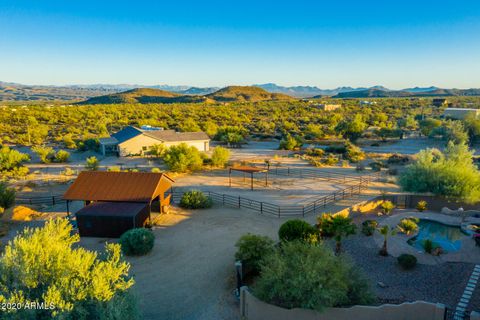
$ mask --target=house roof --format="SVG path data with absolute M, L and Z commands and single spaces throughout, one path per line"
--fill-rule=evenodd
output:
M 106 216 L 129 217 L 134 217 L 146 207 L 147 203 L 121 202 L 96 202 L 84 207 L 75 213 L 78 216 Z
M 210 140 L 209 136 L 203 132 L 177 132 L 174 130 L 143 130 L 139 128 L 132 126 L 127 126 L 118 132 L 113 134 L 112 134 L 111 138 L 116 139 L 118 144 L 120 144 L 137 136 L 142 134 L 162 142 L 168 142 L 191 141 L 199 141 Z M 112 142 L 106 140 L 104 142 Z M 103 143 L 103 140 L 100 141 Z
M 147 131 L 143 132 L 143 134 L 150 137 L 161 141 L 168 142 L 191 141 L 201 140 L 200 141 L 206 140 L 210 140 L 209 136 L 204 132 L 176 132 L 173 130 L 159 130 L 157 131 Z
M 142 134 L 142 130 L 139 129 L 133 126 L 128 126 L 126 127 L 125 127 L 121 130 L 113 134 L 112 133 L 112 137 L 118 140 L 118 143 L 121 143 L 131 139 L 141 134 Z
M 166 182 L 169 187 L 173 181 L 168 175 L 161 173 L 121 172 L 90 171 L 82 171 L 64 195 L 64 199 L 69 200 L 109 201 L 118 202 L 149 202 L 157 196 L 160 191 L 159 187 L 162 180 Z
M 100 143 L 105 145 L 112 144 L 117 144 L 118 142 L 118 140 L 112 136 L 113 137 L 101 138 L 99 140 Z

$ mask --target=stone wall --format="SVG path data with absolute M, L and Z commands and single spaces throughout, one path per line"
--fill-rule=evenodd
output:
M 397 305 L 365 306 L 355 306 L 348 308 L 328 308 L 321 313 L 317 311 L 304 309 L 287 309 L 272 305 L 259 300 L 250 293 L 247 287 L 242 287 L 240 298 L 241 319 L 252 320 L 262 320 L 266 319 L 285 320 L 329 320 L 333 319 L 338 320 L 369 320 L 373 319 L 380 320 L 444 320 L 445 306 L 441 304 L 437 304 L 419 301 Z

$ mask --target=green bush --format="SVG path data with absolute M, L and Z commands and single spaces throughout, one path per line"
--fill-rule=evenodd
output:
M 244 235 L 239 239 L 235 245 L 238 248 L 234 258 L 237 260 L 241 260 L 246 268 L 250 270 L 252 273 L 257 274 L 260 272 L 260 264 L 263 258 L 270 254 L 274 252 L 274 242 L 269 238 L 265 236 L 251 234 L 249 233 Z
M 308 241 L 311 236 L 315 236 L 318 234 L 318 230 L 313 226 L 302 220 L 296 219 L 294 220 L 289 220 L 282 224 L 278 231 L 279 239 L 283 241 L 292 241 L 297 240 Z
M 403 269 L 408 270 L 412 269 L 416 266 L 417 262 L 417 258 L 414 256 L 410 254 L 401 254 L 397 259 L 398 262 Z
M 376 171 L 377 172 L 382 170 L 380 169 L 384 167 L 384 166 L 382 162 L 376 161 L 377 162 L 373 162 L 368 165 L 371 167 L 372 171 Z
M 51 163 L 55 158 L 55 153 L 54 149 L 50 147 L 40 146 L 34 146 L 30 149 L 37 154 L 40 159 L 41 162 L 44 163 Z
M 383 201 L 381 205 L 380 205 L 383 214 L 388 215 L 392 212 L 395 207 L 395 206 L 392 202 L 387 200 L 388 201 Z
M 378 222 L 375 220 L 367 220 L 363 222 L 362 223 L 362 230 L 361 230 L 364 235 L 369 236 L 373 235 L 378 226 Z
M 87 250 L 78 245 L 79 235 L 72 232 L 72 227 L 67 219 L 48 220 L 43 228 L 26 228 L 7 244 L 0 258 L 0 284 L 1 288 L 0 299 L 5 303 L 32 302 L 49 306 L 52 302 L 56 307 L 49 309 L 31 309 L 6 310 L 0 315 L 0 319 L 138 319 L 138 313 L 130 291 L 135 281 L 128 274 L 130 265 L 122 259 L 120 244 L 107 243 L 103 254 Z
M 94 156 L 90 156 L 92 157 L 88 157 L 86 160 L 85 168 L 90 171 L 94 171 L 98 170 L 99 166 L 99 162 L 97 158 Z
M 416 206 L 416 209 L 421 212 L 425 211 L 427 208 L 427 202 L 423 200 L 422 200 L 418 202 Z
M 345 143 L 345 151 L 344 158 L 354 163 L 356 163 L 360 161 L 365 159 L 365 153 L 357 146 L 350 142 Z
M 144 255 L 148 253 L 153 249 L 155 237 L 153 233 L 149 230 L 144 228 L 136 228 L 127 231 L 120 236 L 119 242 L 122 248 L 122 251 L 127 255 Z
M 190 190 L 192 191 L 185 192 L 182 197 L 180 203 L 180 207 L 190 209 L 199 209 L 210 208 L 213 204 L 213 202 L 211 198 L 207 196 L 202 192 L 197 190 Z
M 467 145 L 456 145 L 450 142 L 444 152 L 434 149 L 430 149 L 422 150 L 417 156 L 417 161 L 407 167 L 405 171 L 400 175 L 399 182 L 403 190 L 413 192 L 430 192 L 436 195 L 446 196 L 457 201 L 461 200 L 470 203 L 474 203 L 480 200 L 480 172 L 473 161 L 473 153 L 469 150 Z
M 263 301 L 286 308 L 302 308 L 313 309 L 321 311 L 328 307 L 339 307 L 359 304 L 364 305 L 373 302 L 373 296 L 366 280 L 352 264 L 343 256 L 335 256 L 330 248 L 322 245 L 314 245 L 300 241 L 285 242 L 279 250 L 265 257 L 261 265 L 261 274 L 253 288 L 253 294 Z
M 70 153 L 64 150 L 59 150 L 55 155 L 55 157 L 54 161 L 58 163 L 63 163 L 68 162 L 68 161 L 70 157 Z
M 0 148 L 0 173 L 14 172 L 20 168 L 24 168 L 29 170 L 21 165 L 26 162 L 30 160 L 29 154 L 25 154 L 18 151 L 5 146 Z
M 203 160 L 200 153 L 196 147 L 190 146 L 189 147 L 186 143 L 182 143 L 176 146 L 172 146 L 165 151 L 163 158 L 164 161 L 171 171 L 178 172 L 183 172 L 200 170 L 203 164 Z
M 415 220 L 410 218 L 405 218 L 400 221 L 397 226 L 399 230 L 407 235 L 409 235 L 417 231 L 418 230 L 418 226 Z
M 303 144 L 302 139 L 301 141 L 300 137 L 292 137 L 289 133 L 285 138 L 281 140 L 279 145 L 279 149 L 288 150 L 294 150 L 300 148 Z
M 214 148 L 211 159 L 212 165 L 216 167 L 225 167 L 228 163 L 230 156 L 230 150 L 227 149 L 219 146 L 218 146 Z
M 16 193 L 15 189 L 11 188 L 9 188 L 5 182 L 0 182 L 0 208 L 8 209 L 9 208 L 14 205 Z
M 334 155 L 330 153 L 331 154 L 328 154 L 327 158 L 323 159 L 322 163 L 323 162 L 326 165 L 332 166 L 337 164 L 339 162 L 339 158 Z

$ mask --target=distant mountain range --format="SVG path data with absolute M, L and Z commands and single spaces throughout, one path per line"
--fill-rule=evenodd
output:
M 166 97 L 172 101 L 176 99 L 180 102 L 197 101 L 221 101 L 222 97 L 213 98 L 213 94 L 222 89 L 218 87 L 202 87 L 159 85 L 148 86 L 144 85 L 120 84 L 115 85 L 105 84 L 54 86 L 26 85 L 6 82 L 0 82 L 0 101 L 81 101 L 96 97 L 109 96 L 106 100 L 115 99 L 138 99 L 129 94 L 115 95 L 123 92 L 127 92 L 136 89 L 154 89 L 179 95 L 175 97 L 168 97 L 166 93 L 156 95 L 160 101 Z M 322 89 L 315 86 L 282 86 L 271 83 L 240 87 L 231 86 L 226 88 L 250 88 L 256 87 L 262 89 L 271 94 L 281 94 L 299 98 L 319 98 L 328 96 L 338 98 L 397 97 L 442 96 L 465 96 L 480 95 L 480 89 L 443 89 L 436 87 L 417 87 L 398 90 L 391 90 L 382 86 L 364 87 L 340 87 L 333 89 Z M 244 94 L 237 92 L 233 94 L 241 101 L 249 101 L 249 93 Z M 285 97 L 272 95 L 271 99 L 285 99 Z M 265 93 L 259 94 L 258 92 L 253 94 L 255 100 Z M 190 98 L 180 96 L 195 96 Z M 231 93 L 231 92 L 223 92 L 227 95 Z M 152 96 L 146 93 L 145 97 Z
M 271 93 L 261 88 L 250 86 L 229 86 L 208 94 L 204 95 L 182 94 L 158 89 L 148 88 L 139 88 L 117 93 L 95 97 L 77 103 L 80 104 L 107 104 L 130 103 L 217 103 L 240 102 L 254 102 L 276 100 L 292 100 L 293 98 L 287 95 L 278 93 Z M 192 89 L 190 92 L 194 92 Z M 187 90 L 181 91 L 186 92 Z

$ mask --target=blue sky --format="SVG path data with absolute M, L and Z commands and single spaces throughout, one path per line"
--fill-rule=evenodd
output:
M 442 87 L 480 87 L 480 1 L 301 1 L 179 1 L 164 3 L 157 1 L 45 1 L 0 0 L 0 80 L 30 84 L 90 84 L 95 83 L 168 84 L 206 86 L 242 85 L 271 82 L 283 85 L 315 85 L 321 87 L 384 85 L 391 88 L 434 85 Z

